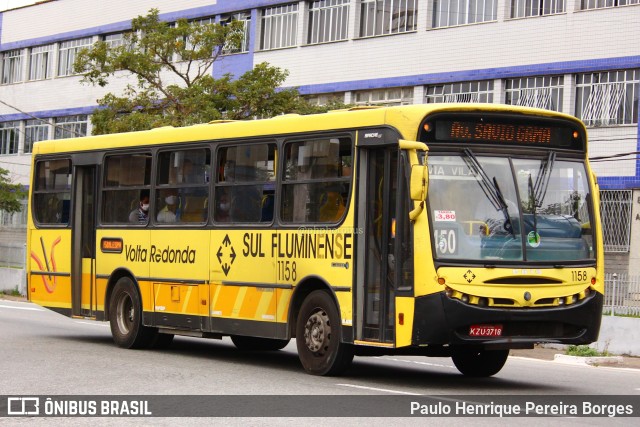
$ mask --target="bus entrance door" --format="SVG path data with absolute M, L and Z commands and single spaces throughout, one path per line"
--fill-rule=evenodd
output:
M 72 280 L 72 316 L 79 316 L 94 317 L 96 312 L 95 268 L 96 246 L 95 232 L 96 218 L 96 166 L 76 166 L 74 174 L 74 190 L 73 198 L 74 202 L 72 220 L 72 264 L 71 268 Z
M 362 231 L 358 233 L 357 274 L 356 297 L 357 317 L 356 340 L 381 343 L 392 345 L 395 339 L 394 332 L 394 304 L 395 270 L 394 257 L 396 189 L 398 157 L 397 147 L 365 147 L 360 148 L 359 182 L 368 184 L 360 187 L 358 198 L 357 229 Z

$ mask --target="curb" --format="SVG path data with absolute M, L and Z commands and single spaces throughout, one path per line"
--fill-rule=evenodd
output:
M 560 363 L 577 365 L 588 366 L 608 365 L 623 364 L 623 356 L 607 356 L 587 357 L 575 356 L 560 354 L 555 354 L 554 357 L 554 361 Z

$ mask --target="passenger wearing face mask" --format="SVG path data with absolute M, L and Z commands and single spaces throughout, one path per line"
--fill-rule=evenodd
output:
M 165 198 L 165 207 L 158 213 L 157 218 L 157 222 L 168 223 L 173 223 L 177 221 L 177 214 L 176 216 L 178 198 L 174 195 L 170 195 Z
M 141 192 L 139 204 L 138 208 L 133 210 L 129 215 L 129 222 L 134 223 L 146 224 L 148 222 L 149 200 L 149 193 L 150 192 L 146 191 Z
M 215 213 L 215 220 L 219 222 L 226 222 L 230 221 L 229 210 L 230 212 L 230 203 L 228 195 L 224 192 L 218 193 L 218 202 L 216 206 Z

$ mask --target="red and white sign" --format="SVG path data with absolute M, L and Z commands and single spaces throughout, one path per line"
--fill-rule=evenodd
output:
M 452 222 L 456 221 L 456 215 L 455 211 L 443 210 L 435 210 L 434 215 L 435 222 L 436 221 L 448 221 Z
M 503 326 L 501 325 L 471 325 L 469 332 L 469 336 L 487 337 L 498 336 L 502 336 Z

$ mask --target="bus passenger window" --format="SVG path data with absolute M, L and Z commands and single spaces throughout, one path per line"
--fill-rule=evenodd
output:
M 218 152 L 217 164 L 216 201 L 214 208 L 214 221 L 219 222 L 252 223 L 267 223 L 273 221 L 273 196 L 275 192 L 275 144 L 245 144 L 226 147 L 222 147 Z
M 33 194 L 33 212 L 36 222 L 43 224 L 67 224 L 69 221 L 72 177 L 71 172 L 71 161 L 66 160 L 55 160 L 41 161 L 36 163 L 36 171 L 34 176 L 35 182 Z
M 154 217 L 157 223 L 178 223 L 185 224 L 190 223 L 194 224 L 207 222 L 208 206 L 209 180 L 211 165 L 211 158 L 209 149 L 203 148 L 198 149 L 162 151 L 158 155 L 158 165 L 156 183 L 157 192 Z
M 350 191 L 351 173 L 352 145 L 351 138 L 326 138 L 285 144 L 285 174 L 283 182 L 281 213 L 282 221 L 297 223 L 315 222 L 326 223 L 337 223 L 343 217 Z
M 139 212 L 133 213 L 140 208 L 141 199 L 144 195 L 148 195 L 150 191 L 151 163 L 151 153 L 129 153 L 124 155 L 115 155 L 105 158 L 102 199 L 102 222 L 108 224 L 133 224 L 146 225 L 146 221 L 131 222 L 132 216 L 136 216 Z

